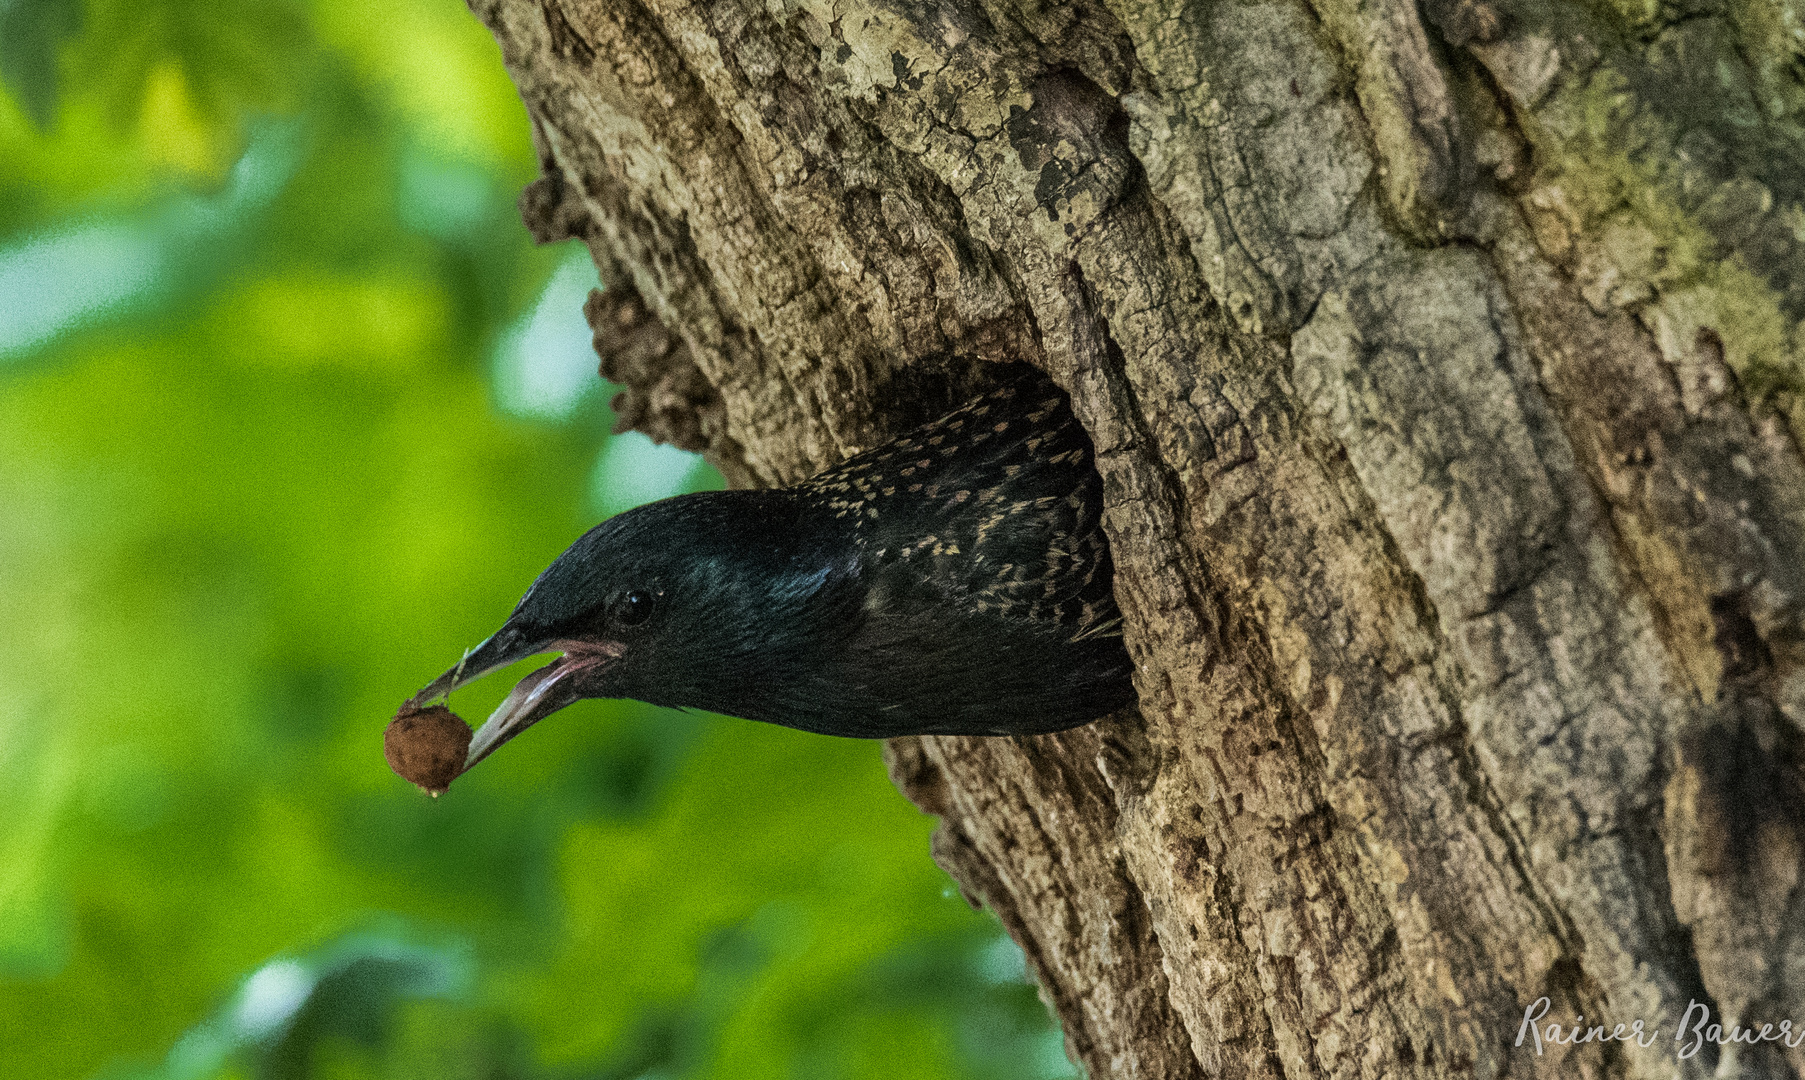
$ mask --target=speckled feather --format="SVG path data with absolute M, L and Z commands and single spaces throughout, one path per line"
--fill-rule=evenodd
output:
M 698 708 L 830 734 L 875 738 L 906 734 L 1014 734 L 1060 730 L 1098 718 L 1132 701 L 1131 669 L 1112 592 L 1112 563 L 1100 524 L 1102 499 L 1089 441 L 1059 389 L 1025 366 L 1005 384 L 958 410 L 788 489 L 699 493 L 667 499 L 619 515 L 591 530 L 542 574 L 482 656 L 498 661 L 560 641 L 589 643 L 612 657 L 584 676 L 579 697 L 630 697 L 667 706 Z M 628 626 L 614 614 L 629 593 L 655 598 L 653 615 Z
M 1101 490 L 1089 442 L 1061 392 L 1038 378 L 1021 378 L 925 426 L 819 474 L 795 489 L 804 502 L 827 510 L 851 527 L 853 540 L 876 571 L 872 580 L 888 593 L 874 603 L 892 603 L 906 596 L 1004 620 L 1060 626 L 1072 641 L 1120 634 L 1120 619 L 1113 599 L 1110 553 L 1101 528 Z

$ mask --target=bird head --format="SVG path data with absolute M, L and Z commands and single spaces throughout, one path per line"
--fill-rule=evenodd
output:
M 534 723 L 583 698 L 631 698 L 662 705 L 721 709 L 766 678 L 770 657 L 783 654 L 785 641 L 812 624 L 796 615 L 819 600 L 835 574 L 797 529 L 794 502 L 782 492 L 702 492 L 663 500 L 614 516 L 583 535 L 538 577 L 499 630 L 412 698 L 409 705 L 420 708 L 478 679 L 534 655 L 556 652 L 561 656 L 521 680 L 472 738 L 464 768 L 468 769 Z

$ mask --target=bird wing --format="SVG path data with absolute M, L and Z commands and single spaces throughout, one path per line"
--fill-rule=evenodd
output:
M 1121 622 L 1111 589 L 1112 565 L 1101 523 L 1102 493 L 1089 438 L 1072 414 L 1065 393 L 1034 372 L 892 442 L 852 458 L 803 484 L 801 493 L 823 513 L 853 532 L 872 591 L 871 605 L 889 617 L 945 615 L 949 605 L 1005 629 L 1074 641 L 1121 635 Z

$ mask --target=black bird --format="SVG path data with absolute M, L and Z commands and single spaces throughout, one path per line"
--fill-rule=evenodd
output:
M 539 576 L 500 630 L 409 702 L 420 707 L 479 677 L 534 654 L 557 651 L 561 658 L 523 679 L 473 738 L 466 769 L 540 719 L 583 697 L 630 698 L 664 706 L 697 708 L 826 734 L 872 738 L 911 734 L 1027 734 L 1063 730 L 1098 718 L 1134 700 L 1107 542 L 1100 527 L 1101 487 L 1089 441 L 1060 389 L 1026 366 L 1000 387 L 943 417 L 787 489 L 696 493 L 670 498 L 622 513 L 591 529 Z

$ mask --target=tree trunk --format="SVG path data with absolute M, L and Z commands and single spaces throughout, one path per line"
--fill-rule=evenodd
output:
M 545 171 L 522 204 L 540 238 L 585 238 L 606 282 L 589 307 L 605 376 L 627 386 L 621 416 L 655 436 L 708 452 L 736 484 L 784 484 L 881 440 L 962 392 L 974 361 L 1029 360 L 1067 387 L 1096 444 L 1141 710 L 1058 736 L 896 739 L 888 751 L 897 784 L 941 820 L 934 857 L 1021 942 L 1078 1059 L 1097 1077 L 1805 1075 L 1805 1046 L 1675 1043 L 1688 1003 L 1709 1006 L 1713 1023 L 1805 1027 L 1805 470 L 1799 450 L 1805 412 L 1805 11 L 1796 0 L 1194 0 L 1190 1 L 477 0 L 531 111 Z M 1526 1010 L 1545 996 L 1547 1024 L 1624 1025 L 1625 1041 L 1517 1046 Z

